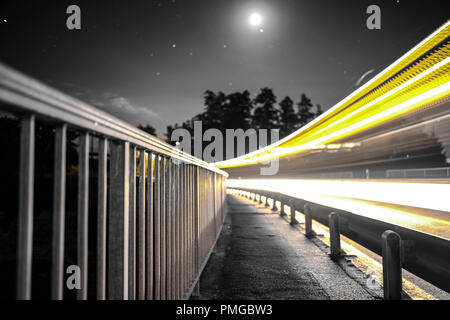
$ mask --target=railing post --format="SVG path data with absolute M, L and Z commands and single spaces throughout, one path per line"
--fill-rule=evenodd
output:
M 285 204 L 288 202 L 284 200 L 286 199 L 283 195 L 280 199 L 280 217 L 281 215 L 283 217 L 287 215 L 285 211 Z
M 147 223 L 148 215 L 146 218 L 146 180 L 145 163 L 146 155 L 144 150 L 140 150 L 139 171 L 140 169 L 139 182 L 139 211 L 137 214 L 138 220 L 137 228 L 136 227 L 136 218 L 135 220 L 135 226 L 130 226 L 130 228 L 134 228 L 135 232 L 137 230 L 138 236 L 136 239 L 136 233 L 135 233 L 133 239 L 135 244 L 137 239 L 137 249 L 130 246 L 130 250 L 134 250 L 134 259 L 133 263 L 134 271 L 134 286 L 133 290 L 129 290 L 133 293 L 133 299 L 136 299 L 136 288 L 137 290 L 137 299 L 141 300 L 145 300 L 146 278 L 146 241 Z M 134 177 L 130 180 L 134 182 L 134 186 L 129 187 L 134 190 L 134 204 L 136 204 L 136 178 Z M 136 207 L 134 207 L 134 216 L 136 217 Z M 132 158 L 135 162 L 136 155 Z M 136 172 L 129 173 L 136 175 Z M 148 157 L 152 157 L 150 153 Z M 136 168 L 136 164 L 132 167 Z M 137 276 L 136 273 L 136 266 L 137 268 Z M 137 257 L 135 256 L 137 251 Z M 137 285 L 135 284 L 137 279 Z
M 268 195 L 266 192 L 265 197 L 264 206 L 267 207 L 269 206 L 268 201 Z
M 17 265 L 17 272 L 16 276 L 17 282 L 17 286 L 16 295 L 18 300 L 27 300 L 31 299 L 31 284 L 32 262 L 33 234 L 33 218 L 34 182 L 35 146 L 35 116 L 33 115 L 22 120 L 21 126 L 20 139 L 19 201 L 18 224 Z
M 142 206 L 146 205 L 146 230 L 147 234 L 146 239 L 147 240 L 146 245 L 146 277 L 145 275 L 146 283 L 146 297 L 149 301 L 154 299 L 154 290 L 155 284 L 154 273 L 154 264 L 155 260 L 154 256 L 155 238 L 155 223 L 154 204 L 155 206 L 154 197 L 154 176 L 153 157 L 153 153 L 148 152 L 147 161 L 147 185 L 146 189 L 147 197 L 145 204 L 145 195 L 144 197 Z M 144 159 L 144 170 L 145 168 L 145 157 Z
M 258 204 L 262 204 L 262 195 L 260 192 L 259 197 Z
M 336 212 L 331 212 L 329 215 L 329 222 L 330 242 L 331 258 L 336 259 L 334 258 L 338 258 L 341 254 L 340 238 L 339 221 L 339 216 Z
M 97 212 L 98 210 L 97 225 L 97 298 L 99 300 L 106 300 L 106 272 L 107 242 L 107 191 L 107 155 L 108 141 L 106 138 L 102 138 L 99 143 L 98 172 L 98 205 Z
M 291 225 L 295 225 L 299 223 L 298 222 L 296 219 L 295 214 L 295 208 L 294 203 L 295 205 L 295 200 L 290 198 L 289 203 L 291 210 L 290 223 Z
M 111 142 L 110 179 L 110 198 L 108 226 L 109 235 L 108 239 L 109 243 L 108 249 L 109 253 L 108 292 L 108 298 L 111 300 L 128 300 L 128 253 L 129 194 L 129 163 L 130 155 L 129 157 L 130 148 L 128 142 Z
M 65 186 L 66 176 L 66 145 L 67 125 L 64 124 L 56 129 L 55 136 L 54 169 L 53 204 L 53 224 L 52 247 L 52 265 L 51 298 L 55 300 L 59 300 L 63 299 L 64 259 L 64 244 L 65 222 L 65 196 L 66 190 Z
M 161 300 L 161 236 L 161 197 L 163 193 L 161 190 L 161 177 L 160 164 L 161 158 L 159 154 L 155 154 L 155 169 L 154 204 L 154 218 L 154 259 L 154 264 L 155 271 L 154 273 L 155 279 L 154 300 Z
M 160 162 L 161 185 L 160 188 L 160 250 L 160 288 L 160 299 L 165 301 L 166 297 L 166 240 L 166 216 L 167 208 L 166 204 L 167 198 L 167 190 L 166 165 L 166 157 L 161 155 Z
M 77 257 L 78 263 L 81 273 L 81 288 L 77 293 L 77 299 L 82 300 L 87 300 L 88 270 L 88 211 L 89 189 L 89 144 L 90 140 L 89 133 L 84 133 L 79 136 L 80 142 L 79 156 L 78 189 L 78 195 L 77 240 Z
M 200 203 L 200 167 L 194 167 L 194 226 L 194 240 L 195 248 L 194 246 L 195 254 L 194 252 L 195 262 L 195 268 L 194 277 L 196 277 L 199 270 L 200 264 L 200 250 L 199 225 Z M 200 282 L 199 279 L 194 289 L 192 295 L 197 298 L 200 294 Z
M 130 158 L 129 165 L 130 163 L 129 186 L 129 250 L 128 273 L 129 271 L 128 280 L 128 287 L 129 291 L 128 295 L 128 299 L 132 300 L 136 300 L 136 263 L 137 259 L 136 248 L 136 238 L 137 232 L 140 235 L 142 231 L 141 230 L 137 230 L 136 226 L 140 227 L 142 225 L 140 221 L 142 217 L 137 217 L 136 214 L 136 156 L 137 149 L 134 145 L 130 147 Z M 139 241 L 138 246 L 138 252 L 140 256 L 139 250 L 143 247 Z
M 402 288 L 402 278 L 401 255 L 401 240 L 400 235 L 393 231 L 387 230 L 382 235 L 382 252 L 383 274 L 383 280 L 384 300 L 401 300 Z
M 173 220 L 172 222 L 173 214 L 173 190 L 172 186 L 173 172 L 172 159 L 168 157 L 167 162 L 167 177 L 167 193 L 166 204 L 167 208 L 166 217 L 166 276 L 166 299 L 171 300 L 173 291 L 172 288 L 172 228 Z
M 305 236 L 309 238 L 313 236 L 314 234 L 312 228 L 312 219 L 311 208 L 309 203 L 306 203 L 304 206 L 305 224 Z
M 275 195 L 273 192 L 272 196 L 273 202 L 271 211 L 272 209 L 272 211 L 276 211 L 278 210 L 276 206 L 276 203 L 277 201 L 275 197 Z

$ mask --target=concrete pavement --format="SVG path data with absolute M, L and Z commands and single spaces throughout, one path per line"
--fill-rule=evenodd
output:
M 348 271 L 330 259 L 325 248 L 316 241 L 309 240 L 300 232 L 298 227 L 291 226 L 288 221 L 272 211 L 247 199 L 229 195 L 227 199 L 228 209 L 228 215 L 221 234 L 213 253 L 200 279 L 200 296 L 194 299 L 202 300 L 207 299 L 258 299 L 279 300 L 283 299 L 306 300 L 326 300 L 359 299 L 368 300 L 381 298 L 365 285 L 364 275 L 350 277 Z

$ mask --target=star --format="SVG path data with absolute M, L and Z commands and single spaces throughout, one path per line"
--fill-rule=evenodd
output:
M 193 52 L 189 52 L 189 55 L 192 56 L 193 56 Z
M 6 23 L 7 23 L 7 20 L 5 19 L 2 20 Z
M 264 29 L 261 28 L 259 31 L 262 33 L 264 32 Z
M 156 72 L 156 76 L 160 76 L 162 74 L 160 72 Z
M 176 48 L 177 45 L 176 44 L 172 44 L 172 47 L 175 48 Z
M 224 43 L 223 48 L 227 48 L 227 45 L 225 44 Z

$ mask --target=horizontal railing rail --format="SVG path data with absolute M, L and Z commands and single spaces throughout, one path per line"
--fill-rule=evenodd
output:
M 143 148 L 149 149 L 162 155 L 191 163 L 226 176 L 225 172 L 187 153 L 183 152 L 129 124 L 111 115 L 48 86 L 0 63 L 0 101 L 7 103 L 4 107 L 15 113 L 33 114 L 44 118 L 55 123 L 65 123 L 81 130 L 85 130 L 97 135 L 128 142 Z
M 112 116 L 0 64 L 0 110 L 20 120 L 19 183 L 19 206 L 18 210 L 16 299 L 32 299 L 34 234 L 33 227 L 35 209 L 35 157 L 44 151 L 36 149 L 37 127 L 40 122 L 54 129 L 54 141 L 44 141 L 54 145 L 53 170 L 53 211 L 51 221 L 51 271 L 48 275 L 52 299 L 63 299 L 66 291 L 66 236 L 68 232 L 76 234 L 76 266 L 81 277 L 76 291 L 78 299 L 93 298 L 102 299 L 184 299 L 189 297 L 197 283 L 199 275 L 213 247 L 222 226 L 226 212 L 224 206 L 226 173 L 203 161 L 179 150 Z M 69 129 L 79 135 L 76 139 L 78 158 L 76 169 L 78 187 L 77 192 L 76 227 L 66 222 L 66 193 L 72 190 L 67 188 L 67 150 Z M 91 151 L 94 139 L 97 143 L 94 158 Z M 95 213 L 90 205 L 93 200 L 97 203 Z M 94 274 L 89 271 L 92 264 L 96 266 Z M 96 223 L 92 229 L 92 215 Z M 91 241 L 97 245 L 92 250 Z M 96 230 L 93 238 L 91 229 Z
M 291 222 L 296 223 L 295 216 L 292 212 L 299 211 L 305 215 L 305 232 L 307 236 L 312 236 L 311 221 L 314 220 L 328 227 L 333 223 L 330 214 L 334 213 L 338 220 L 337 232 L 384 258 L 383 249 L 383 234 L 387 231 L 393 231 L 401 237 L 401 254 L 400 258 L 402 268 L 443 290 L 450 292 L 450 240 L 415 230 L 341 210 L 306 201 L 280 193 L 263 190 L 232 187 L 231 190 L 256 200 L 258 194 L 259 202 L 264 196 L 266 205 L 268 205 L 268 199 L 272 199 L 274 209 L 276 202 L 280 202 L 282 215 L 285 205 L 291 208 Z M 333 252 L 333 232 L 331 227 L 330 232 L 331 248 Z

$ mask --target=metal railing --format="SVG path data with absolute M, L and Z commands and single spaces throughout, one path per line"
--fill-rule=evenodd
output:
M 299 211 L 305 215 L 305 234 L 308 238 L 314 235 L 312 228 L 312 219 L 330 228 L 330 241 L 331 257 L 335 258 L 341 255 L 340 242 L 340 234 L 383 257 L 383 273 L 385 296 L 388 299 L 401 297 L 401 268 L 406 270 L 441 289 L 450 292 L 450 240 L 397 225 L 373 219 L 345 211 L 310 202 L 280 193 L 254 189 L 242 188 L 229 188 L 233 192 L 263 203 L 262 198 L 265 197 L 264 204 L 269 207 L 268 198 L 273 200 L 272 209 L 277 210 L 275 202 L 280 202 L 281 214 L 285 214 L 285 206 L 291 207 L 291 224 L 297 223 L 294 212 Z
M 398 169 L 386 170 L 386 177 L 389 178 L 450 178 L 450 167 L 442 167 L 440 168 L 428 168 L 406 169 Z
M 0 108 L 21 118 L 20 142 L 17 274 L 16 298 L 21 299 L 31 299 L 32 277 L 35 155 L 41 151 L 35 149 L 36 121 L 42 121 L 54 127 L 54 172 L 51 259 L 51 299 L 62 299 L 64 290 L 64 267 L 65 233 L 68 227 L 65 223 L 67 136 L 68 129 L 78 132 L 78 198 L 76 231 L 77 237 L 77 262 L 81 277 L 81 287 L 77 292 L 77 299 L 88 299 L 88 264 L 92 262 L 88 258 L 88 241 L 96 241 L 95 263 L 96 267 L 96 299 L 179 299 L 188 298 L 194 287 L 219 234 L 225 215 L 224 201 L 226 173 L 149 135 L 126 123 L 0 64 Z M 90 166 L 90 144 L 94 136 L 98 141 L 97 190 L 89 190 Z M 88 239 L 88 222 L 90 214 L 97 214 L 96 239 Z M 89 212 L 89 201 L 96 192 L 97 212 Z

